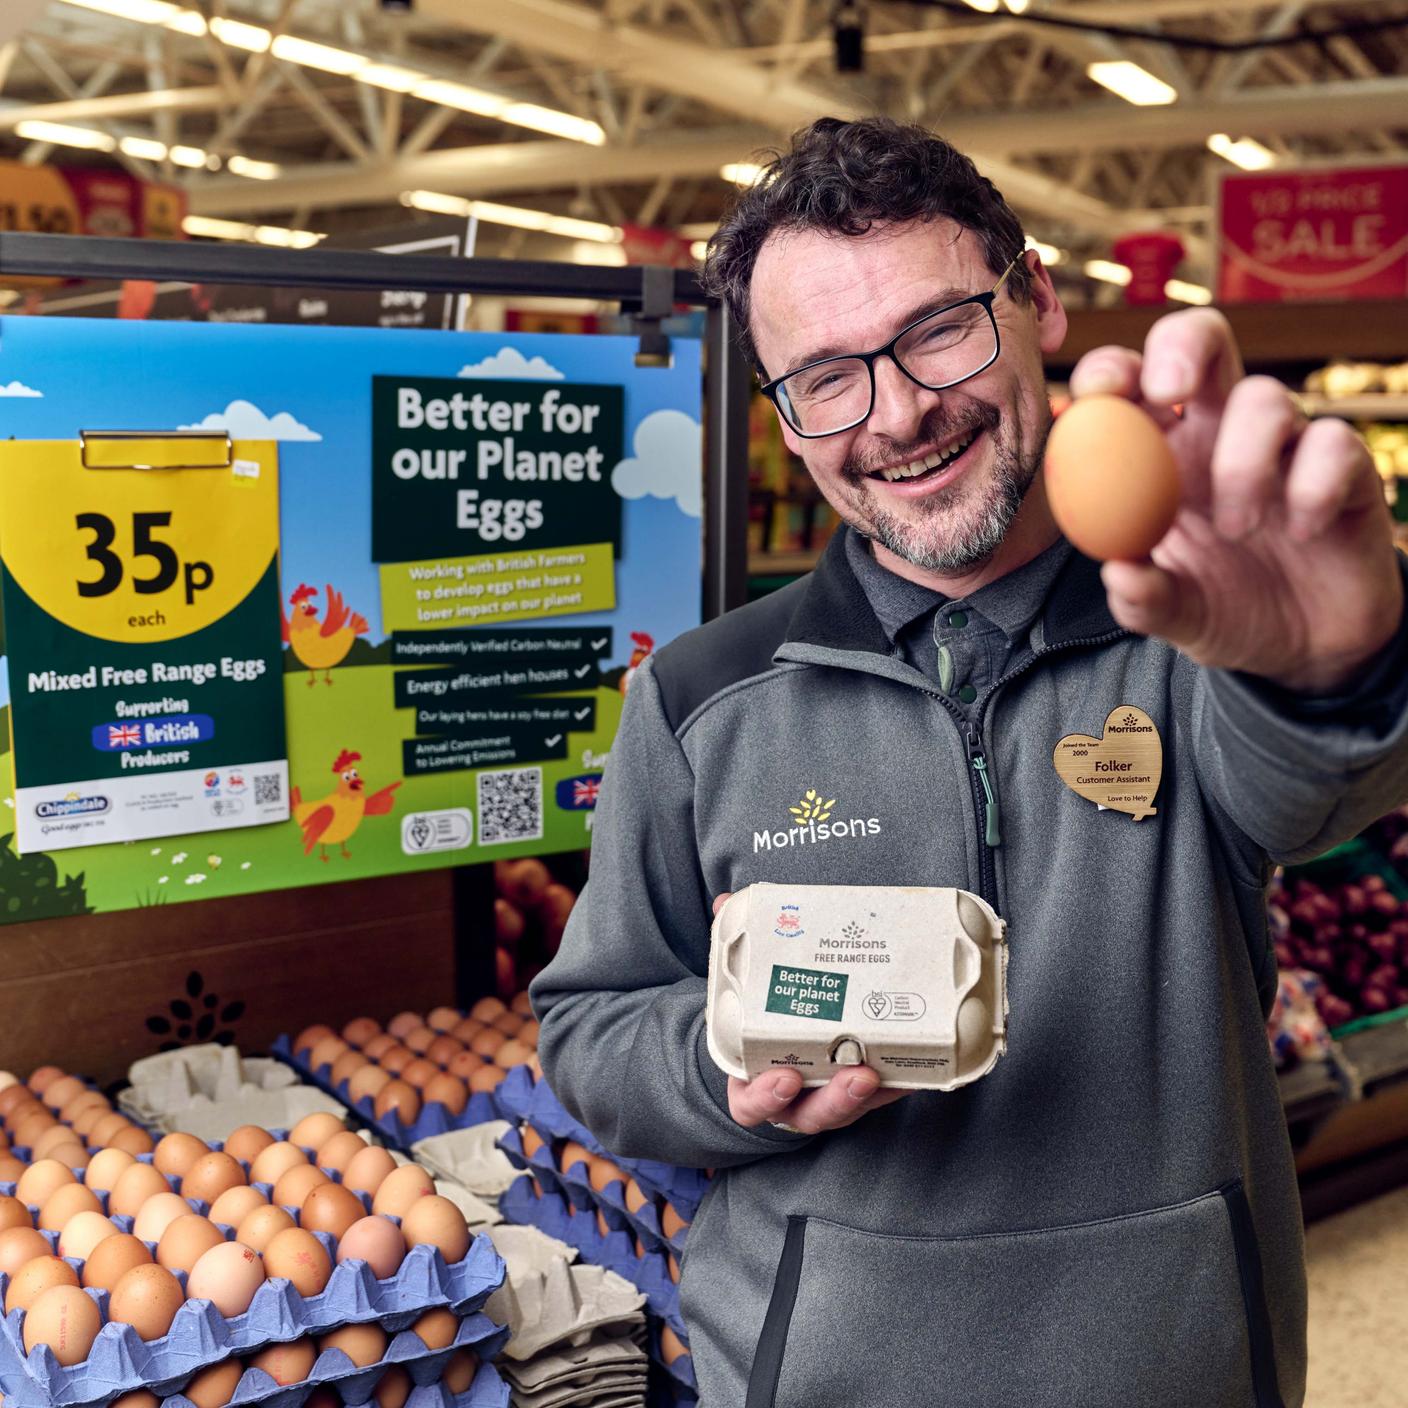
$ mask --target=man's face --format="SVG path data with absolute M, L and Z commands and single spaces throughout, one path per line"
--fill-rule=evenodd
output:
M 1045 271 L 1036 271 L 1031 302 L 1016 303 L 1004 287 L 994 305 L 1002 350 L 992 367 L 948 390 L 929 391 L 914 383 L 887 357 L 875 362 L 875 404 L 867 422 L 821 440 L 798 437 L 783 420 L 783 435 L 840 517 L 905 560 L 932 571 L 955 574 L 987 560 L 999 545 L 1038 469 L 1050 423 L 1041 354 L 1058 348 L 1065 334 L 1066 318 Z M 881 226 L 858 238 L 809 231 L 773 233 L 759 253 L 751 285 L 752 333 L 768 377 L 776 377 L 831 353 L 868 351 L 887 342 L 909 323 L 940 305 L 991 289 L 1001 271 L 988 268 L 977 237 L 949 220 Z M 969 440 L 962 452 L 912 477 L 887 478 L 886 471 L 914 467 Z

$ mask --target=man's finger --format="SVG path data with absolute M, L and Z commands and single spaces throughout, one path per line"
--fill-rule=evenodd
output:
M 723 892 L 714 898 L 712 905 L 712 911 L 715 916 L 731 896 L 733 892 Z
M 1285 490 L 1288 531 L 1292 538 L 1305 543 L 1331 527 L 1346 509 L 1370 508 L 1386 512 L 1381 483 L 1368 449 L 1355 431 L 1345 421 L 1328 418 L 1312 422 L 1300 435 L 1287 476 Z
M 1178 413 L 1170 407 L 1149 405 L 1143 398 L 1140 385 L 1142 362 L 1140 354 L 1128 348 L 1110 345 L 1098 348 L 1084 355 L 1073 370 L 1068 387 L 1073 398 L 1101 394 L 1119 396 L 1137 403 L 1165 430 L 1178 423 Z
M 789 1112 L 781 1117 L 788 1124 L 804 1133 L 815 1133 L 842 1127 L 852 1122 L 869 1108 L 869 1102 L 880 1093 L 879 1075 L 867 1066 L 844 1067 L 824 1086 L 807 1091 L 794 1101 Z
M 1288 456 L 1305 424 L 1304 414 L 1282 383 L 1268 376 L 1251 376 L 1238 383 L 1229 394 L 1213 451 L 1210 469 L 1211 516 L 1221 537 L 1237 541 L 1258 529 L 1269 507 L 1281 498 L 1283 472 Z
M 1177 646 L 1187 646 L 1198 640 L 1204 628 L 1202 599 L 1193 588 L 1180 582 L 1174 575 L 1152 562 L 1109 561 L 1102 566 L 1101 573 L 1111 613 L 1119 624 L 1126 629 L 1164 639 Z
M 775 1073 L 767 1073 L 747 1082 L 734 1077 L 728 1079 L 728 1096 L 730 1113 L 736 1122 L 746 1127 L 753 1127 L 771 1121 L 793 1122 L 784 1113 L 794 1104 L 802 1090 L 801 1076 L 795 1071 L 788 1069 Z

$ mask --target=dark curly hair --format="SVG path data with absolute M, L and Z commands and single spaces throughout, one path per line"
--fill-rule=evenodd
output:
M 768 236 L 779 230 L 815 230 L 853 237 L 865 234 L 875 223 L 948 218 L 975 233 L 995 278 L 1026 246 L 1021 223 L 992 182 L 978 172 L 972 160 L 926 129 L 878 117 L 849 121 L 825 117 L 794 134 L 790 152 L 776 152 L 756 184 L 742 191 L 710 240 L 701 277 L 707 290 L 727 303 L 736 320 L 745 352 L 757 364 L 758 358 L 750 327 L 750 286 L 756 260 Z M 1019 262 L 1007 285 L 1013 297 L 1023 303 L 1030 297 L 1031 273 Z

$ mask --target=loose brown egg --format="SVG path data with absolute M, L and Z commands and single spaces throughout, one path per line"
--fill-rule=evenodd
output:
M 321 1040 L 326 1037 L 335 1035 L 331 1028 L 324 1024 L 315 1024 L 302 1030 L 295 1039 L 292 1049 L 295 1055 L 310 1051 Z
M 311 1338 L 304 1338 L 290 1343 L 270 1345 L 248 1361 L 248 1367 L 257 1368 L 268 1374 L 282 1387 L 299 1383 L 308 1377 L 316 1358 L 315 1346 Z
M 243 1243 L 222 1241 L 201 1255 L 190 1270 L 187 1286 L 188 1299 L 207 1299 L 227 1318 L 243 1314 L 249 1307 L 259 1287 L 266 1280 L 266 1268 L 259 1254 Z
M 296 1226 L 294 1219 L 283 1207 L 268 1205 L 249 1213 L 236 1229 L 235 1240 L 261 1253 L 266 1249 L 269 1242 L 277 1233 Z
M 395 1161 L 385 1149 L 377 1146 L 369 1146 L 354 1156 L 348 1164 L 343 1176 L 343 1184 L 355 1192 L 375 1195 L 382 1182 L 396 1167 Z
M 168 1191 L 149 1197 L 141 1206 L 134 1220 L 133 1232 L 141 1241 L 158 1243 L 169 1224 L 178 1218 L 192 1214 L 192 1208 L 184 1199 Z
M 456 1054 L 449 1062 L 446 1069 L 448 1074 L 456 1078 L 467 1082 L 470 1076 L 484 1064 L 484 1058 L 469 1050 L 465 1049 Z
M 249 1177 L 250 1183 L 276 1184 L 279 1179 L 291 1169 L 308 1163 L 307 1155 L 290 1141 L 279 1141 L 267 1147 L 257 1155 L 250 1168 Z
M 447 1362 L 442 1372 L 441 1379 L 445 1386 L 451 1394 L 457 1396 L 466 1392 L 470 1387 L 478 1371 L 479 1359 L 472 1350 L 462 1349 L 455 1352 Z
M 516 1066 L 526 1064 L 534 1054 L 532 1048 L 515 1038 L 511 1038 L 498 1048 L 493 1058 L 494 1064 L 505 1070 L 509 1070 Z
M 516 993 L 510 1004 L 511 1010 L 526 1018 L 530 1018 L 532 1014 L 531 1000 L 527 991 Z
M 225 1191 L 212 1204 L 209 1215 L 210 1222 L 236 1228 L 244 1218 L 259 1207 L 267 1205 L 269 1201 L 262 1192 L 251 1186 L 243 1185 Z
M 151 1152 L 153 1148 L 153 1141 L 148 1133 L 134 1125 L 118 1130 L 109 1140 L 107 1146 L 125 1151 L 135 1156 Z
M 351 1046 L 361 1049 L 366 1047 L 367 1043 L 383 1033 L 379 1023 L 367 1017 L 359 1017 L 351 1020 L 344 1026 L 341 1035 Z
M 243 1163 L 252 1164 L 261 1152 L 276 1142 L 271 1134 L 262 1127 L 254 1125 L 243 1125 L 236 1129 L 225 1139 L 223 1147 L 225 1152 Z
M 402 1039 L 405 1046 L 417 1055 L 424 1055 L 436 1039 L 437 1033 L 429 1027 L 422 1025 L 407 1033 Z
M 317 1151 L 317 1166 L 326 1170 L 344 1173 L 352 1158 L 369 1146 L 356 1131 L 346 1130 L 330 1139 Z
M 388 1370 L 378 1381 L 372 1393 L 372 1401 L 380 1408 L 403 1408 L 412 1390 L 413 1384 L 408 1372 L 399 1365 Z
M 383 1032 L 368 1040 L 362 1048 L 363 1054 L 373 1061 L 379 1061 L 384 1053 L 399 1045 L 398 1039 L 387 1032 Z
M 230 1359 L 204 1369 L 193 1377 L 180 1392 L 198 1408 L 224 1408 L 233 1397 L 243 1373 L 243 1366 L 238 1360 Z
M 170 1185 L 153 1165 L 135 1161 L 119 1174 L 110 1191 L 109 1204 L 110 1212 L 115 1215 L 136 1216 L 148 1200 L 165 1193 L 171 1193 Z M 95 1159 L 102 1158 L 101 1152 Z
M 378 1066 L 368 1064 L 352 1074 L 349 1080 L 348 1098 L 354 1105 L 365 1099 L 374 1100 L 376 1096 L 392 1079 L 392 1075 Z
M 464 1044 L 451 1036 L 441 1034 L 432 1042 L 426 1053 L 426 1058 L 442 1068 L 446 1067 L 456 1054 L 465 1049 Z
M 392 1111 L 403 1125 L 411 1125 L 419 1114 L 421 1106 L 420 1096 L 412 1086 L 401 1080 L 393 1080 L 377 1094 L 374 1104 L 374 1110 L 377 1117 L 384 1120 Z
M 33 1227 L 33 1221 L 27 1206 L 17 1198 L 9 1195 L 0 1195 L 0 1232 L 13 1227 Z
M 59 1187 L 77 1182 L 74 1173 L 67 1166 L 52 1159 L 41 1159 L 31 1164 L 18 1181 L 15 1195 L 29 1206 L 42 1208 Z
M 379 1362 L 384 1355 L 388 1342 L 388 1335 L 378 1324 L 351 1324 L 323 1336 L 318 1342 L 319 1355 L 331 1349 L 337 1349 L 348 1356 L 356 1366 L 364 1368 Z
M 433 1194 L 419 1198 L 409 1206 L 402 1219 L 401 1229 L 408 1248 L 416 1245 L 429 1244 L 438 1248 L 446 1262 L 452 1264 L 462 1259 L 469 1249 L 471 1238 L 464 1215 L 458 1206 L 445 1197 Z
M 98 1211 L 80 1211 L 67 1220 L 60 1233 L 58 1247 L 60 1256 L 85 1262 L 101 1242 L 107 1238 L 118 1234 L 119 1230 L 111 1220 Z
M 92 1158 L 87 1167 L 84 1178 L 84 1185 L 95 1190 L 112 1192 L 121 1174 L 136 1162 L 135 1157 L 122 1150 L 109 1148 L 98 1151 Z
M 406 1033 L 424 1025 L 419 1015 L 408 1011 L 399 1013 L 387 1024 L 387 1032 L 399 1040 L 403 1039 Z
M 325 1066 L 329 1066 L 340 1056 L 350 1049 L 345 1041 L 333 1034 L 321 1039 L 308 1054 L 308 1063 L 315 1073 Z
M 334 1087 L 340 1087 L 343 1082 L 348 1080 L 357 1070 L 371 1066 L 371 1062 L 359 1051 L 349 1050 L 333 1062 L 330 1074 L 330 1080 Z
M 81 1363 L 86 1359 L 103 1322 L 96 1301 L 75 1285 L 54 1285 L 37 1299 L 26 1314 L 23 1327 L 23 1337 L 26 1353 L 31 1353 L 39 1343 L 48 1345 L 58 1363 L 66 1367 Z
M 331 1182 L 324 1182 L 310 1191 L 301 1204 L 300 1226 L 312 1232 L 325 1232 L 338 1241 L 354 1223 L 367 1215 L 361 1200 L 345 1186 Z
M 95 1247 L 85 1262 L 82 1277 L 82 1284 L 89 1288 L 113 1291 L 123 1275 L 136 1266 L 153 1264 L 153 1258 L 146 1245 L 133 1235 L 119 1232 L 116 1236 L 107 1237 Z
M 673 1365 L 676 1360 L 690 1353 L 688 1348 L 668 1325 L 661 1325 L 661 1352 L 667 1366 Z
M 379 1057 L 379 1065 L 385 1071 L 393 1075 L 399 1075 L 410 1064 L 416 1059 L 416 1055 L 403 1045 L 398 1044 Z
M 308 1115 L 295 1124 L 289 1133 L 288 1142 L 297 1147 L 318 1150 L 329 1140 L 339 1134 L 347 1131 L 346 1121 L 331 1112 L 321 1111 Z
M 490 1093 L 497 1088 L 507 1073 L 503 1068 L 495 1064 L 485 1064 L 471 1074 L 468 1083 L 471 1093 Z
M 28 1261 L 12 1277 L 5 1296 L 4 1308 L 7 1315 L 17 1309 L 28 1311 L 42 1293 L 56 1286 L 78 1287 L 78 1275 L 67 1262 L 54 1255 L 43 1255 Z
M 31 1075 L 28 1082 L 30 1090 L 37 1096 L 42 1097 L 49 1086 L 66 1075 L 62 1068 L 51 1065 L 38 1067 Z
M 181 1180 L 181 1196 L 211 1203 L 228 1189 L 246 1184 L 246 1175 L 239 1162 L 227 1153 L 210 1150 L 195 1161 Z
M 1181 492 L 1178 467 L 1169 444 L 1155 422 L 1139 407 L 1117 395 L 1091 395 L 1077 399 L 1057 419 L 1047 439 L 1045 485 L 1051 511 L 1062 531 L 1081 552 L 1098 559 L 1144 559 L 1164 536 L 1177 515 Z
M 125 1129 L 132 1127 L 131 1122 L 118 1112 L 112 1111 L 98 1119 L 91 1128 L 87 1136 L 90 1144 L 96 1147 L 107 1147 L 116 1135 Z
M 153 1163 L 156 1169 L 163 1174 L 182 1179 L 196 1162 L 210 1151 L 204 1142 L 187 1133 L 176 1132 L 165 1135 L 158 1143 L 153 1152 Z
M 206 1251 L 223 1243 L 224 1239 L 219 1229 L 205 1217 L 192 1213 L 171 1220 L 161 1235 L 156 1252 L 157 1263 L 169 1270 L 189 1273 Z
M 420 1091 L 433 1079 L 442 1073 L 440 1069 L 433 1061 L 423 1057 L 411 1062 L 400 1075 L 402 1081 Z
M 366 1262 L 376 1278 L 382 1280 L 394 1275 L 404 1259 L 406 1245 L 400 1229 L 384 1216 L 373 1215 L 364 1217 L 352 1225 L 339 1240 L 337 1254 L 339 1264 L 346 1260 L 361 1260 Z
M 33 1227 L 17 1226 L 0 1232 L 0 1273 L 13 1277 L 27 1263 L 33 1259 L 50 1255 L 51 1247 L 47 1240 Z
M 447 1309 L 437 1308 L 426 1312 L 409 1326 L 420 1338 L 429 1350 L 441 1349 L 449 1346 L 457 1335 L 459 1327 L 459 1319 Z
M 287 1279 L 304 1298 L 318 1295 L 327 1285 L 332 1273 L 332 1262 L 324 1247 L 312 1233 L 301 1228 L 292 1228 L 278 1233 L 270 1240 L 263 1253 L 265 1270 L 271 1278 L 280 1277 Z
M 57 1187 L 44 1203 L 36 1223 L 40 1231 L 60 1232 L 71 1218 L 84 1210 L 102 1214 L 102 1205 L 97 1195 L 82 1184 L 70 1183 Z
M 135 1266 L 121 1277 L 112 1291 L 108 1309 L 108 1319 L 113 1322 L 129 1324 L 141 1339 L 149 1342 L 166 1334 L 185 1299 L 180 1283 L 172 1273 L 161 1266 L 150 1264 Z
M 444 1106 L 451 1115 L 458 1115 L 463 1111 L 468 1099 L 468 1091 L 464 1083 L 455 1077 L 445 1073 L 437 1073 L 425 1086 L 422 1093 L 426 1104 L 438 1103 Z
M 434 1183 L 429 1173 L 418 1165 L 412 1163 L 400 1166 L 386 1176 L 374 1194 L 372 1209 L 374 1213 L 404 1218 L 413 1204 L 420 1199 L 434 1194 Z

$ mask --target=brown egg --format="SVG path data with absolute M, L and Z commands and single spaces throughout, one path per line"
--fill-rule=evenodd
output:
M 523 1025 L 524 1019 L 511 1011 L 506 1011 L 494 1019 L 490 1024 L 492 1028 L 500 1031 L 509 1037 L 515 1036 Z
M 466 1392 L 470 1387 L 478 1371 L 480 1362 L 477 1355 L 471 1350 L 462 1349 L 455 1352 L 446 1363 L 440 1379 L 451 1394 L 457 1396 Z
M 391 1074 L 377 1066 L 368 1064 L 352 1074 L 349 1080 L 348 1098 L 354 1105 L 365 1099 L 373 1099 L 393 1078 Z
M 532 1126 L 526 1124 L 521 1127 L 520 1136 L 525 1156 L 531 1159 L 535 1153 L 546 1145 L 546 1141 L 542 1138 Z
M 28 1311 L 40 1294 L 59 1285 L 78 1287 L 78 1275 L 67 1262 L 52 1254 L 34 1258 L 21 1267 L 11 1279 L 5 1297 L 4 1308 L 7 1315 L 17 1309 Z
M 257 1155 L 250 1168 L 249 1183 L 260 1183 L 275 1184 L 289 1169 L 308 1164 L 306 1153 L 288 1141 L 280 1141 L 267 1147 Z
M 17 1181 L 28 1168 L 27 1164 L 7 1153 L 0 1153 L 0 1182 L 12 1183 Z
M 166 1335 L 185 1298 L 180 1284 L 171 1272 L 158 1265 L 137 1265 L 123 1275 L 112 1291 L 108 1309 L 108 1321 L 130 1324 L 140 1338 L 148 1342 Z
M 499 1048 L 508 1039 L 504 1033 L 493 1027 L 487 1027 L 470 1040 L 469 1049 L 486 1058 L 491 1058 Z
M 93 1130 L 99 1122 L 112 1113 L 109 1106 L 90 1106 L 74 1117 L 71 1122 L 75 1134 L 82 1138 L 87 1139 L 91 1138 Z
M 90 1145 L 97 1147 L 106 1147 L 117 1134 L 124 1129 L 132 1127 L 131 1122 L 118 1112 L 112 1111 L 98 1119 L 91 1127 L 87 1136 Z
M 225 1240 L 218 1228 L 205 1217 L 192 1213 L 172 1220 L 161 1235 L 156 1252 L 157 1263 L 169 1270 L 189 1273 L 204 1253 Z
M 235 1240 L 261 1253 L 266 1249 L 268 1243 L 277 1233 L 296 1226 L 294 1219 L 283 1207 L 269 1205 L 253 1210 L 240 1224 L 236 1230 Z
M 469 1249 L 471 1238 L 464 1215 L 458 1206 L 443 1196 L 431 1195 L 418 1198 L 407 1210 L 402 1219 L 401 1230 L 408 1247 L 424 1244 L 436 1246 L 446 1262 L 452 1264 L 461 1260 Z
M 0 1195 L 0 1232 L 13 1227 L 34 1227 L 32 1217 L 26 1205 L 17 1198 L 9 1195 Z
M 526 1064 L 534 1054 L 532 1048 L 515 1038 L 511 1038 L 498 1048 L 493 1058 L 494 1064 L 507 1071 L 516 1066 Z
M 81 1153 L 82 1147 L 71 1128 L 62 1124 L 56 1124 L 43 1131 L 33 1144 L 30 1157 L 37 1159 L 54 1156 L 54 1151 L 66 1145 L 77 1145 Z
M 222 1241 L 201 1255 L 190 1271 L 186 1289 L 188 1299 L 206 1299 L 228 1319 L 243 1314 L 266 1279 L 266 1269 L 259 1254 L 249 1246 L 236 1242 Z
M 404 1218 L 413 1203 L 420 1199 L 434 1194 L 434 1183 L 429 1173 L 418 1165 L 412 1163 L 400 1166 L 386 1176 L 377 1189 L 373 1201 L 373 1213 Z
M 478 1069 L 484 1064 L 484 1059 L 472 1051 L 465 1049 L 456 1054 L 448 1064 L 446 1069 L 448 1074 L 458 1079 L 465 1081 Z
M 340 1056 L 350 1049 L 345 1041 L 333 1034 L 321 1039 L 308 1054 L 309 1067 L 316 1073 L 325 1066 L 329 1066 Z
M 344 1172 L 343 1185 L 356 1192 L 374 1195 L 383 1181 L 396 1167 L 395 1161 L 385 1149 L 377 1146 L 369 1146 L 353 1157 Z
M 237 1359 L 229 1359 L 202 1370 L 187 1383 L 180 1392 L 198 1408 L 224 1408 L 233 1397 L 243 1373 L 243 1366 Z
M 114 1189 L 121 1174 L 136 1162 L 135 1157 L 122 1150 L 110 1148 L 101 1150 L 93 1156 L 88 1165 L 84 1177 L 85 1186 L 100 1191 L 110 1191 Z
M 51 1255 L 51 1247 L 47 1240 L 33 1227 L 16 1226 L 0 1232 L 0 1272 L 12 1277 L 27 1263 L 33 1259 Z
M 292 1228 L 278 1233 L 270 1240 L 263 1253 L 265 1269 L 269 1277 L 285 1277 L 304 1298 L 316 1296 L 325 1288 L 332 1273 L 332 1263 L 327 1251 L 312 1233 L 301 1228 Z
M 17 1108 L 34 1101 L 34 1096 L 25 1085 L 15 1084 L 0 1090 L 0 1119 L 8 1123 L 13 1111 Z
M 608 1237 L 611 1233 L 612 1229 L 605 1219 L 601 1210 L 597 1209 L 595 1216 L 596 1225 L 600 1234 L 603 1238 Z
M 437 1037 L 437 1033 L 428 1026 L 422 1025 L 408 1033 L 402 1038 L 403 1044 L 416 1055 L 424 1055 Z
M 196 1162 L 210 1151 L 204 1142 L 187 1133 L 169 1133 L 162 1138 L 153 1150 L 153 1164 L 160 1173 L 182 1179 Z
M 524 991 L 515 995 L 510 1004 L 511 1010 L 526 1018 L 532 1016 L 532 1007 L 528 992 Z
M 625 1176 L 621 1169 L 611 1160 L 601 1157 L 593 1157 L 588 1163 L 588 1179 L 591 1186 L 598 1191 L 603 1191 L 612 1182 L 624 1182 Z
M 146 1245 L 133 1235 L 120 1232 L 114 1236 L 106 1238 L 95 1247 L 85 1262 L 82 1277 L 84 1287 L 112 1291 L 123 1275 L 137 1265 L 153 1265 L 153 1258 Z
M 233 1157 L 221 1151 L 210 1151 L 201 1156 L 191 1165 L 181 1181 L 181 1196 L 212 1203 L 223 1191 L 246 1184 L 245 1171 Z
M 133 1124 L 119 1131 L 110 1139 L 108 1147 L 118 1148 L 135 1156 L 151 1152 L 153 1148 L 153 1140 L 147 1132 Z
M 445 1308 L 436 1308 L 426 1312 L 413 1322 L 410 1328 L 422 1341 L 429 1350 L 441 1349 L 449 1346 L 457 1335 L 459 1328 L 459 1318 Z
M 507 1073 L 503 1068 L 493 1064 L 485 1064 L 471 1074 L 468 1083 L 471 1093 L 490 1093 L 497 1088 Z
M 172 1191 L 166 1180 L 152 1165 L 139 1162 L 135 1162 L 120 1173 L 110 1190 L 109 1205 L 110 1214 L 136 1216 L 148 1199 Z
M 680 1280 L 681 1273 L 679 1264 L 673 1253 L 666 1252 L 667 1269 L 667 1273 L 673 1283 L 678 1284 Z
M 384 1355 L 388 1342 L 388 1335 L 378 1324 L 350 1324 L 321 1337 L 318 1342 L 319 1355 L 331 1349 L 337 1349 L 348 1356 L 356 1366 L 364 1368 L 379 1362 Z
M 517 1039 L 535 1051 L 538 1045 L 540 1025 L 536 1020 L 527 1020 L 520 1029 Z
M 406 1250 L 405 1241 L 399 1228 L 385 1216 L 374 1215 L 363 1218 L 353 1224 L 339 1240 L 336 1254 L 339 1264 L 346 1260 L 364 1260 L 379 1281 L 393 1276 L 403 1261 Z
M 85 1087 L 61 1108 L 60 1117 L 65 1123 L 72 1124 L 81 1114 L 90 1109 L 107 1111 L 111 1109 L 111 1102 L 100 1092 Z
M 41 1159 L 31 1164 L 18 1181 L 15 1195 L 29 1206 L 42 1208 L 59 1187 L 77 1182 L 74 1174 L 67 1166 L 52 1159 Z
M 28 1082 L 29 1089 L 37 1096 L 41 1097 L 51 1084 L 66 1075 L 62 1068 L 51 1065 L 38 1067 L 31 1075 Z
M 372 1393 L 372 1401 L 380 1408 L 403 1408 L 412 1390 L 413 1384 L 408 1372 L 399 1365 L 388 1370 L 378 1381 Z
M 689 1225 L 671 1204 L 666 1200 L 661 1211 L 661 1228 L 666 1238 L 673 1239 L 678 1233 L 687 1229 Z
M 427 1014 L 425 1024 L 436 1032 L 442 1033 L 451 1031 L 456 1024 L 461 1020 L 464 1014 L 457 1009 L 447 1006 L 442 1006 L 434 1009 Z
M 363 1054 L 367 1056 L 369 1060 L 379 1061 L 383 1054 L 399 1045 L 398 1040 L 389 1033 L 384 1032 L 368 1040 L 362 1048 Z
M 302 1030 L 295 1039 L 292 1048 L 295 1055 L 311 1050 L 319 1041 L 328 1036 L 335 1035 L 331 1027 L 324 1024 L 316 1024 Z
M 485 1028 L 487 1024 L 466 1016 L 457 1024 L 450 1034 L 463 1043 L 467 1044 L 476 1035 Z
M 107 1408 L 158 1408 L 160 1401 L 154 1393 L 146 1389 L 134 1389 L 112 1400 Z
M 507 1009 L 505 1003 L 496 997 L 487 996 L 478 1000 L 470 1009 L 469 1016 L 484 1023 L 490 1023 Z
M 71 1285 L 55 1285 L 38 1298 L 26 1314 L 23 1327 L 24 1344 L 27 1355 L 40 1343 L 48 1344 L 58 1363 L 66 1367 L 81 1363 L 86 1359 L 102 1324 L 101 1314 L 95 1301 L 78 1287 Z
M 400 1040 L 404 1038 L 406 1033 L 424 1024 L 418 1014 L 407 1012 L 402 1012 L 394 1016 L 387 1026 L 388 1033 Z
M 243 1125 L 236 1129 L 224 1140 L 223 1151 L 242 1163 L 252 1164 L 259 1154 L 275 1142 L 273 1136 L 264 1128 L 254 1125 Z
M 398 1044 L 382 1055 L 379 1059 L 379 1064 L 382 1069 L 393 1075 L 398 1075 L 417 1058 L 414 1053 L 404 1046 Z
M 85 1168 L 91 1160 L 84 1147 L 71 1137 L 68 1141 L 60 1144 L 50 1150 L 49 1155 L 73 1170 L 80 1171 Z
M 338 1087 L 358 1070 L 370 1066 L 371 1062 L 359 1051 L 349 1050 L 335 1060 L 330 1071 L 330 1079 L 334 1087 Z
M 55 1118 L 46 1112 L 37 1111 L 32 1113 L 27 1113 L 13 1124 L 13 1132 L 15 1143 L 19 1146 L 33 1149 L 46 1132 L 60 1126 Z
M 268 1374 L 282 1387 L 300 1383 L 308 1377 L 316 1358 L 316 1352 L 313 1340 L 307 1337 L 289 1343 L 271 1345 L 247 1361 L 249 1369 L 257 1368 Z
M 317 1152 L 317 1164 L 321 1169 L 343 1173 L 354 1156 L 369 1147 L 359 1134 L 351 1130 L 344 1130 L 325 1142 Z
M 118 1234 L 119 1230 L 114 1223 L 99 1211 L 80 1211 L 67 1220 L 60 1233 L 58 1247 L 60 1256 L 85 1262 L 102 1240 Z
M 662 1356 L 667 1366 L 673 1365 L 676 1360 L 690 1353 L 688 1348 L 668 1325 L 661 1324 L 661 1350 Z
M 427 1104 L 436 1103 L 442 1104 L 451 1115 L 458 1115 L 463 1111 L 468 1099 L 468 1092 L 465 1083 L 450 1074 L 438 1073 L 424 1086 L 423 1097 Z
M 314 1165 L 305 1163 L 294 1167 L 281 1176 L 272 1191 L 271 1200 L 274 1204 L 285 1207 L 299 1207 L 313 1189 L 329 1181 L 326 1174 Z
M 158 1243 L 169 1224 L 178 1218 L 190 1215 L 193 1211 L 189 1203 L 174 1193 L 166 1192 L 149 1197 L 141 1206 L 133 1223 L 133 1233 L 144 1242 Z
M 351 1019 L 344 1027 L 341 1036 L 352 1046 L 360 1049 L 383 1032 L 380 1025 L 372 1019 L 365 1017 Z
M 289 1131 L 288 1142 L 300 1148 L 317 1150 L 332 1137 L 348 1130 L 345 1120 L 331 1112 L 319 1111 L 304 1117 Z
M 300 1226 L 311 1232 L 325 1232 L 338 1241 L 354 1223 L 367 1215 L 366 1209 L 355 1193 L 337 1183 L 326 1182 L 310 1190 L 301 1205 Z
M 393 1110 L 401 1124 L 408 1126 L 413 1123 L 419 1114 L 421 1106 L 420 1096 L 412 1086 L 401 1080 L 393 1080 L 379 1092 L 374 1103 L 375 1114 L 380 1119 L 385 1119 Z
M 426 1058 L 442 1068 L 446 1067 L 451 1059 L 465 1048 L 464 1044 L 450 1036 L 441 1034 L 433 1041 L 425 1054 Z
M 432 1079 L 441 1074 L 439 1066 L 427 1058 L 421 1058 L 411 1062 L 401 1074 L 401 1081 L 421 1091 Z
M 569 1140 L 562 1145 L 558 1155 L 558 1167 L 564 1173 L 568 1173 L 578 1164 L 585 1164 L 589 1170 L 593 1155 L 583 1145 L 575 1141 Z
M 634 1178 L 626 1180 L 624 1191 L 624 1197 L 627 1208 L 633 1214 L 639 1213 L 642 1209 L 651 1203 L 651 1199 L 646 1195 Z
M 212 1223 L 221 1224 L 235 1229 L 244 1218 L 259 1207 L 268 1205 L 269 1199 L 255 1187 L 245 1185 L 225 1190 L 210 1207 L 209 1218 Z

